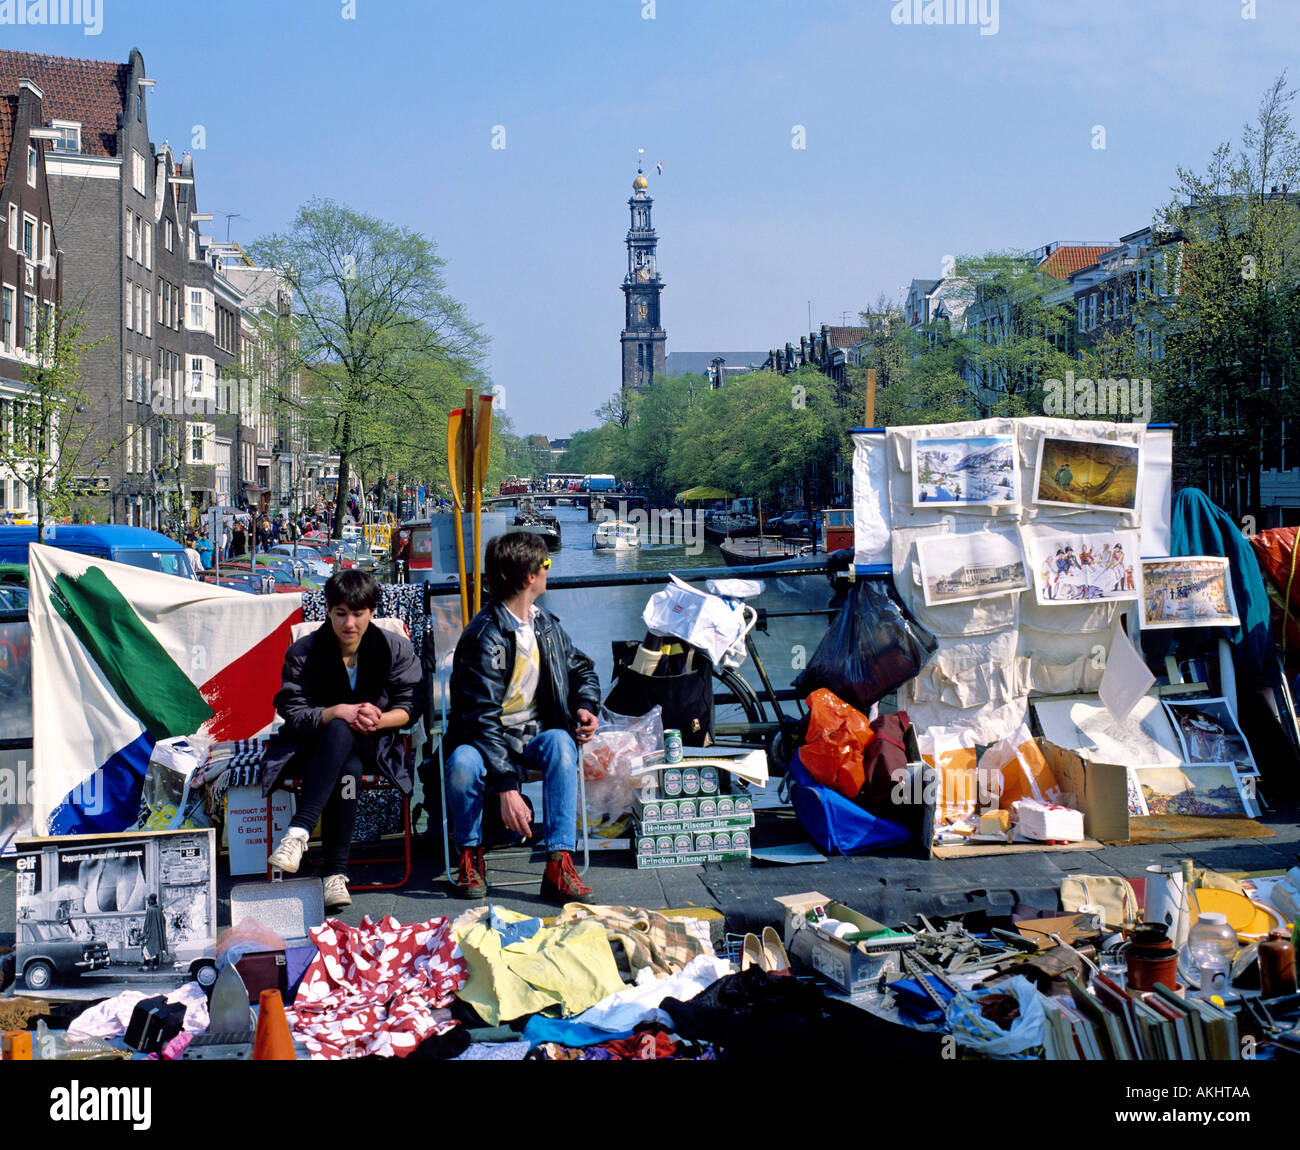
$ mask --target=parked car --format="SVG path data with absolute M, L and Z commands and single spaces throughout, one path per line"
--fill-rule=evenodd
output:
M 314 577 L 327 579 L 333 572 L 332 556 L 328 549 L 315 542 L 310 543 L 300 542 L 296 544 L 280 544 L 272 548 L 267 554 L 287 556 L 305 562 L 308 573 Z
M 220 576 L 213 570 L 203 572 L 200 577 L 203 582 L 239 591 L 255 594 L 273 593 L 275 579 L 269 574 L 256 574 L 250 571 L 229 570 L 223 565 Z
M 194 578 L 184 547 L 168 537 L 147 529 L 124 525 L 100 524 L 57 524 L 50 545 L 78 553 L 185 578 Z M 40 541 L 36 526 L 2 526 L 0 530 L 0 562 L 27 564 L 29 544 Z
M 23 978 L 29 991 L 43 991 L 57 982 L 72 982 L 83 972 L 109 966 L 110 962 L 108 944 L 101 940 L 89 941 L 78 938 L 65 923 L 49 920 L 19 920 L 17 924 L 16 973 Z
M 254 575 L 264 584 L 269 578 L 273 592 L 281 593 L 300 593 L 305 589 L 299 579 L 295 578 L 291 571 L 283 568 L 259 562 L 255 567 L 251 567 L 247 562 L 235 560 L 223 565 L 221 569 L 223 577 L 239 578 L 245 575 Z

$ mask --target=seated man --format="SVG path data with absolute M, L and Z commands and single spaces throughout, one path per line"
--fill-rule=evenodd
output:
M 480 897 L 487 892 L 482 843 L 483 805 L 489 790 L 497 796 L 504 825 L 524 839 L 533 837 L 528 808 L 519 792 L 522 769 L 542 769 L 547 862 L 541 886 L 541 896 L 551 902 L 593 901 L 593 893 L 579 878 L 570 855 L 576 844 L 579 755 L 577 745 L 590 739 L 597 729 L 600 686 L 591 658 L 576 649 L 556 619 L 533 602 L 545 592 L 550 563 L 545 542 L 537 535 L 517 531 L 490 539 L 485 552 L 485 573 L 491 599 L 464 630 L 455 649 L 451 679 L 446 787 L 459 863 L 457 890 L 464 897 Z
M 264 795 L 269 795 L 281 774 L 304 780 L 295 815 L 268 862 L 287 873 L 296 873 L 316 821 L 323 816 L 325 910 L 330 913 L 350 905 L 346 874 L 357 808 L 357 784 L 362 775 L 384 773 L 408 796 L 412 789 L 411 771 L 402 751 L 400 731 L 416 716 L 421 667 L 407 638 L 370 624 L 382 592 L 374 577 L 356 568 L 333 574 L 323 588 L 329 619 L 288 648 L 275 704 L 285 723 L 268 744 L 262 782 Z

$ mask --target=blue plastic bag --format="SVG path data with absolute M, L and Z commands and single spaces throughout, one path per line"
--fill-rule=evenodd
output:
M 910 833 L 903 826 L 873 815 L 835 790 L 819 783 L 806 771 L 796 751 L 789 764 L 789 775 L 792 781 L 791 801 L 800 824 L 823 852 L 849 855 L 887 848 L 907 841 Z

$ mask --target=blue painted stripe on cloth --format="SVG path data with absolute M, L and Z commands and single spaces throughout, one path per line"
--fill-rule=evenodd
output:
M 63 797 L 50 815 L 48 834 L 53 835 L 107 833 L 126 830 L 134 825 L 139 814 L 143 784 L 156 740 L 146 732 L 142 732 L 135 740 L 117 752 L 90 777 Z

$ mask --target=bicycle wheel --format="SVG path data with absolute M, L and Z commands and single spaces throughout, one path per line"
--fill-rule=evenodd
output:
M 715 667 L 713 672 L 715 688 L 714 699 L 714 737 L 720 741 L 763 746 L 766 736 L 763 732 L 754 729 L 756 725 L 764 725 L 766 718 L 762 704 L 750 684 L 733 669 Z

